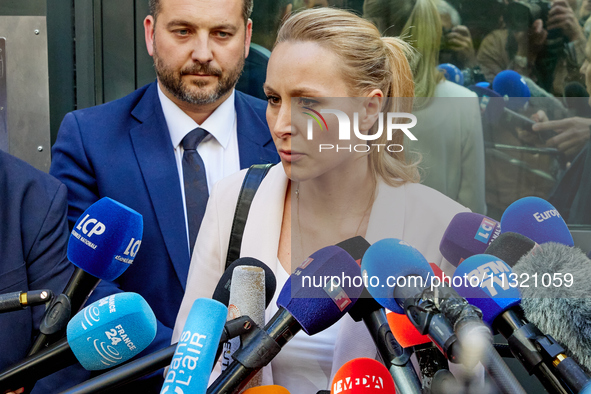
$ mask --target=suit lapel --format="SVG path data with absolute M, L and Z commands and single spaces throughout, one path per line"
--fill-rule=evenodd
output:
M 235 105 L 237 116 L 237 133 L 239 149 L 240 163 L 241 168 L 247 168 L 254 164 L 277 163 L 279 159 L 266 122 L 247 100 L 247 96 L 240 92 L 236 91 L 235 101 Z
M 156 83 L 153 82 L 132 112 L 133 116 L 142 123 L 129 131 L 136 157 L 144 179 L 168 253 L 183 289 L 185 288 L 190 260 L 186 232 L 184 210 L 182 202 L 180 183 L 172 145 L 158 96 Z

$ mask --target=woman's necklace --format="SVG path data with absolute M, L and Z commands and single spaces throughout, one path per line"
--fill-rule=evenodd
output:
M 296 216 L 298 229 L 298 233 L 300 240 L 300 245 L 302 254 L 304 251 L 303 238 L 303 234 L 301 231 L 300 219 L 299 204 L 299 194 L 300 196 L 299 187 L 299 181 L 295 189 L 296 205 Z M 375 195 L 375 191 L 377 186 L 375 181 L 374 181 L 370 198 L 368 202 L 368 205 L 365 210 L 360 220 L 356 230 L 354 236 L 359 236 L 359 231 L 364 220 L 370 211 L 374 201 Z

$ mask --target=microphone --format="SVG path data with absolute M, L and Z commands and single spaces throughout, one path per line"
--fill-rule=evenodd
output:
M 383 307 L 375 301 L 364 286 L 361 296 L 349 311 L 349 315 L 357 322 L 363 320 L 376 345 L 384 364 L 388 366 L 389 372 L 395 381 L 399 391 L 407 393 L 421 393 L 421 383 L 410 361 L 411 352 L 400 345 L 391 327 L 400 331 L 399 325 L 393 326 L 391 325 Z M 358 236 L 336 244 L 347 252 L 360 264 L 365 252 L 372 246 L 362 237 Z M 406 319 L 406 325 L 411 324 L 405 316 L 398 315 Z M 417 331 L 413 326 L 411 330 Z
M 99 300 L 85 308 L 70 320 L 67 327 L 67 337 L 45 349 L 0 372 L 0 387 L 22 387 L 24 383 L 40 379 L 78 361 L 86 370 L 102 370 L 118 365 L 138 354 L 152 342 L 156 334 L 156 318 L 145 300 L 137 293 L 119 293 Z
M 512 110 L 518 111 L 524 108 L 527 104 L 531 96 L 531 92 L 524 78 L 518 73 L 512 70 L 505 70 L 498 73 L 493 80 L 492 89 L 502 96 L 507 98 L 506 103 L 507 107 Z
M 440 252 L 444 258 L 456 267 L 464 260 L 473 255 L 483 253 L 490 244 L 498 237 L 501 232 L 501 224 L 495 220 L 481 214 L 470 212 L 462 212 L 455 215 L 452 219 L 443 235 L 439 248 Z
M 589 94 L 584 86 L 580 82 L 573 81 L 565 85 L 563 98 L 565 106 L 573 111 L 576 116 L 583 116 L 588 117 L 590 109 L 588 100 Z
M 194 303 L 187 318 L 162 388 L 161 394 L 190 392 L 195 393 L 205 393 L 215 358 L 216 351 L 220 340 L 228 312 L 228 308 L 220 302 L 205 298 L 198 298 Z
M 76 223 L 69 239 L 67 254 L 69 260 L 77 267 L 74 272 L 64 291 L 55 301 L 46 312 L 40 326 L 40 333 L 29 351 L 29 355 L 33 355 L 44 347 L 60 338 L 72 313 L 77 313 L 101 279 L 111 281 L 118 277 L 132 264 L 141 244 L 143 229 L 143 218 L 139 213 L 124 205 L 107 197 L 103 197 L 88 208 L 81 216 Z
M 173 344 L 165 348 L 144 356 L 73 387 L 62 394 L 88 394 L 101 392 L 107 389 L 120 387 L 169 365 L 176 350 L 177 344 Z M 227 306 L 229 299 L 229 293 L 233 269 L 242 265 L 262 268 L 265 272 L 266 306 L 272 300 L 276 283 L 274 274 L 265 264 L 254 258 L 240 258 L 230 265 L 220 279 L 212 298 Z M 229 339 L 248 331 L 253 327 L 244 328 L 249 323 L 244 319 L 237 319 L 226 323 L 218 348 L 220 355 L 223 344 Z M 220 357 L 216 354 L 215 361 Z M 273 292 L 268 291 L 271 287 Z
M 450 63 L 445 63 L 437 66 L 437 69 L 443 72 L 443 74 L 447 80 L 455 83 L 462 86 L 464 85 L 464 76 L 460 69 L 456 66 Z
M 230 291 L 230 304 L 228 308 L 228 320 L 232 320 L 241 316 L 249 316 L 257 326 L 262 327 L 265 322 L 265 273 L 263 269 L 259 267 L 239 266 L 234 269 L 232 277 L 232 283 Z M 222 366 L 222 372 L 230 364 L 231 360 L 230 356 L 240 347 L 241 342 L 241 338 L 238 337 L 230 339 L 224 346 Z M 262 385 L 262 373 L 257 373 L 245 387 L 248 388 Z
M 362 394 L 366 393 L 371 394 L 381 393 L 388 394 L 396 392 L 394 382 L 387 369 L 379 362 L 373 359 L 367 358 L 357 358 L 347 362 L 338 370 L 333 379 L 330 394 Z
M 526 318 L 544 332 L 548 333 L 566 348 L 566 353 L 584 367 L 587 372 L 591 371 L 591 323 L 589 317 L 591 313 L 589 298 L 591 291 L 588 280 L 591 269 L 591 262 L 580 249 L 570 247 L 556 243 L 549 242 L 541 245 L 529 254 L 523 256 L 512 269 L 521 281 L 528 279 L 530 287 L 520 287 L 523 298 L 521 304 Z M 536 287 L 533 282 L 538 282 Z
M 262 330 L 258 329 L 245 340 L 241 349 L 237 350 L 233 355 L 234 361 L 208 388 L 207 393 L 215 393 L 232 392 L 243 387 L 262 367 L 268 364 L 288 341 L 301 329 L 309 335 L 313 335 L 329 327 L 341 318 L 353 305 L 361 293 L 362 287 L 357 287 L 352 284 L 351 277 L 359 276 L 360 272 L 358 265 L 348 253 L 336 246 L 328 246 L 317 251 L 304 261 L 288 279 L 281 291 L 277 300 L 279 310 L 265 326 Z M 319 279 L 325 283 L 318 287 L 314 285 Z
M 526 236 L 513 232 L 503 232 L 483 253 L 494 256 L 508 264 L 510 267 L 514 267 L 518 260 L 523 256 L 531 251 L 537 244 Z
M 274 273 L 266 264 L 257 259 L 249 257 L 243 257 L 234 261 L 224 272 L 218 283 L 214 292 L 212 298 L 229 307 L 230 292 L 232 281 L 232 277 L 234 269 L 239 266 L 248 266 L 259 267 L 263 269 L 265 274 L 265 309 L 269 304 L 274 296 L 276 289 L 276 279 Z
M 248 389 L 241 394 L 291 394 L 288 390 L 281 386 L 275 385 L 267 385 L 265 386 L 261 386 L 255 387 Z
M 28 306 L 35 306 L 45 304 L 53 299 L 53 292 L 47 288 L 43 290 L 37 290 L 25 292 L 21 291 L 14 292 L 0 295 L 0 313 L 8 312 L 25 309 Z
M 553 363 L 555 367 L 565 361 L 567 362 L 560 368 L 567 367 L 576 372 L 572 374 L 564 374 L 570 387 L 580 387 L 581 380 L 587 381 L 581 371 L 571 366 L 572 362 L 565 360 L 563 350 L 551 337 L 547 337 L 535 326 L 522 319 L 519 307 L 521 297 L 517 283 L 511 283 L 516 279 L 511 269 L 505 262 L 491 255 L 477 255 L 468 259 L 458 267 L 452 281 L 455 289 L 472 304 L 481 309 L 484 321 L 497 330 L 507 339 L 512 352 L 530 374 L 534 373 L 545 386 L 559 393 L 567 393 L 550 367 Z
M 405 313 L 402 307 L 405 298 L 409 295 L 413 297 L 422 290 L 433 276 L 430 266 L 420 252 L 405 242 L 397 239 L 385 239 L 377 242 L 368 249 L 362 261 L 362 274 L 366 281 L 370 275 L 368 290 L 371 295 L 383 306 L 393 311 L 388 319 L 392 322 L 390 326 L 398 333 L 407 346 L 417 345 L 433 341 L 445 356 L 454 362 L 452 348 L 457 339 L 450 325 L 440 314 L 433 316 L 426 322 L 426 329 L 420 332 L 415 325 L 410 325 L 409 318 L 404 314 L 405 319 L 394 317 L 397 313 Z M 429 388 L 437 369 L 447 368 L 447 363 L 438 352 L 433 352 L 432 347 L 416 349 L 417 358 L 421 368 L 423 387 Z M 395 382 L 399 391 L 404 392 L 398 383 L 395 376 Z M 402 320 L 403 324 L 399 325 L 397 320 Z M 428 341 L 421 334 L 427 334 Z
M 530 196 L 522 198 L 512 203 L 504 212 L 501 219 L 501 224 L 502 232 L 515 232 L 524 235 L 539 244 L 547 242 L 557 242 L 569 246 L 574 246 L 574 241 L 566 224 L 555 207 L 542 198 Z

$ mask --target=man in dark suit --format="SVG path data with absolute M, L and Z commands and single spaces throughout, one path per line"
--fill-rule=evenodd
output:
M 153 58 L 158 78 L 156 82 L 143 87 L 123 98 L 97 107 L 75 111 L 66 115 L 53 148 L 53 159 L 50 172 L 68 186 L 69 220 L 71 227 L 86 208 L 103 196 L 108 196 L 134 209 L 143 215 L 144 229 L 142 244 L 133 265 L 113 283 L 101 283 L 93 293 L 91 301 L 119 291 L 132 291 L 141 294 L 152 308 L 158 320 L 158 332 L 155 340 L 143 355 L 168 345 L 185 288 L 195 232 L 191 230 L 195 217 L 184 204 L 196 201 L 184 196 L 188 194 L 183 141 L 192 131 L 201 128 L 208 132 L 197 150 L 204 165 L 208 189 L 221 178 L 253 164 L 275 162 L 279 160 L 265 120 L 266 102 L 233 90 L 248 53 L 252 28 L 249 17 L 253 0 L 150 0 L 150 16 L 144 22 L 147 50 Z M 163 376 L 155 376 L 156 380 L 141 392 L 160 391 Z M 200 207 L 204 211 L 206 195 Z
M 67 191 L 64 185 L 51 176 L 36 169 L 23 161 L 0 150 L 0 294 L 22 291 L 49 289 L 57 295 L 63 291 L 74 270 L 74 266 L 68 260 L 66 254 L 69 235 L 67 220 Z M 37 332 L 46 308 L 42 305 L 0 314 L 0 371 L 25 357 L 33 339 Z

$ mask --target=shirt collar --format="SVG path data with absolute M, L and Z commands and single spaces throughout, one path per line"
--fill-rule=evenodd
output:
M 198 127 L 202 127 L 210 133 L 225 149 L 229 143 L 234 129 L 236 114 L 234 105 L 235 99 L 235 90 L 233 90 L 230 96 L 216 108 L 212 114 L 204 121 L 202 125 L 197 124 L 192 118 L 183 111 L 171 100 L 163 93 L 158 83 L 158 93 L 164 115 L 169 131 L 172 143 L 175 149 L 179 146 L 183 139 L 189 132 Z

